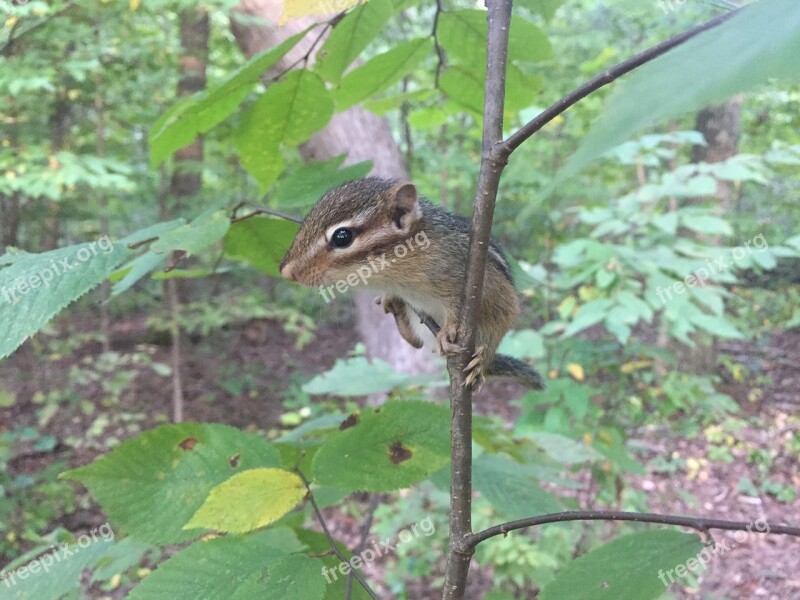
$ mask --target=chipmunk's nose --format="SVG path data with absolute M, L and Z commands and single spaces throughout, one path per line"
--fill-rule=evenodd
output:
M 285 278 L 292 280 L 294 280 L 294 277 L 292 273 L 292 264 L 288 262 L 285 257 L 280 264 L 279 269 L 281 275 Z

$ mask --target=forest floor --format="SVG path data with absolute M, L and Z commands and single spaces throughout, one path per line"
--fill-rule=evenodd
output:
M 0 407 L 0 433 L 28 425 L 55 439 L 51 449 L 41 451 L 31 442 L 18 442 L 7 465 L 10 476 L 36 473 L 58 460 L 73 466 L 85 465 L 117 442 L 170 419 L 171 407 L 171 378 L 155 371 L 147 362 L 169 364 L 169 348 L 150 337 L 144 319 L 116 323 L 114 348 L 119 354 L 112 362 L 99 362 L 100 344 L 89 334 L 91 322 L 57 322 L 50 337 L 41 334 L 0 365 L 0 386 L 15 399 L 10 407 Z M 711 443 L 707 434 L 687 440 L 660 429 L 633 433 L 645 453 L 639 457 L 646 464 L 657 457 L 678 466 L 671 472 L 651 469 L 646 476 L 627 477 L 627 484 L 647 495 L 651 511 L 752 521 L 764 517 L 767 523 L 799 523 L 800 499 L 780 502 L 771 494 L 741 482 L 762 480 L 766 469 L 773 484 L 800 489 L 800 472 L 796 457 L 786 455 L 780 442 L 798 434 L 800 427 L 800 328 L 774 336 L 765 344 L 728 344 L 724 349 L 765 377 L 764 393 L 754 401 L 748 398 L 750 386 L 731 384 L 724 389 L 740 406 L 747 425 L 724 443 Z M 298 350 L 295 336 L 285 332 L 279 323 L 262 320 L 212 334 L 213 338 L 188 339 L 184 345 L 185 420 L 220 422 L 243 428 L 276 429 L 298 383 L 298 376 L 325 371 L 357 342 L 351 326 L 319 326 L 313 342 Z M 729 549 L 712 559 L 696 594 L 674 586 L 671 592 L 678 598 L 800 600 L 800 540 L 779 536 L 751 536 L 746 539 L 715 531 L 712 537 Z M 50 520 L 47 530 L 60 526 L 78 533 L 105 523 L 106 517 L 82 490 L 76 509 Z M 483 392 L 476 409 L 483 414 L 500 414 L 512 421 L 517 412 L 508 402 L 518 390 L 510 385 L 496 385 Z M 334 528 L 345 542 L 356 539 L 359 523 L 343 521 Z M 475 571 L 475 598 L 491 587 L 491 572 Z M 434 597 L 413 583 L 409 590 L 411 599 Z M 118 592 L 99 594 L 97 598 L 120 598 Z M 0 554 L 1 565 L 8 561 Z

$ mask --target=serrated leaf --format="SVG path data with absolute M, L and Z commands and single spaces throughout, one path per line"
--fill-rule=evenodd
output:
M 199 133 L 204 133 L 228 117 L 255 86 L 261 76 L 273 66 L 303 38 L 310 28 L 292 36 L 277 46 L 255 55 L 242 66 L 235 70 L 219 83 L 211 85 L 207 89 L 182 100 L 174 105 L 156 121 L 150 133 L 151 163 L 154 168 L 175 151 L 191 143 Z
M 294 508 L 302 499 L 306 492 L 303 482 L 296 474 L 277 468 L 257 468 L 240 472 L 213 488 L 203 504 L 183 529 L 202 528 L 211 529 L 227 533 L 246 533 L 273 523 Z
M 230 226 L 230 220 L 224 211 L 215 211 L 201 215 L 189 223 L 164 233 L 150 246 L 150 251 L 160 255 L 176 250 L 181 250 L 194 255 L 224 237 Z
M 635 70 L 613 96 L 600 119 L 588 134 L 579 148 L 557 174 L 556 181 L 561 181 L 576 173 L 605 152 L 621 143 L 648 125 L 718 102 L 772 80 L 796 80 L 800 74 L 800 62 L 796 58 L 800 53 L 800 11 L 796 10 L 796 0 L 762 0 L 748 6 L 726 22 L 687 41 L 675 49 Z
M 345 597 L 346 576 L 342 576 L 338 570 L 341 560 L 330 552 L 330 542 L 324 534 L 306 529 L 296 529 L 295 531 L 299 539 L 308 546 L 309 552 L 319 557 L 323 564 L 328 570 L 328 578 L 320 570 L 321 578 L 325 578 L 326 586 L 325 600 L 340 600 Z M 354 583 L 352 587 L 352 600 L 369 600 L 370 596 L 361 586 Z M 352 555 L 344 544 L 334 540 L 337 547 L 342 554 L 348 561 Z
M 323 82 L 318 75 L 304 68 L 287 73 L 280 82 L 272 85 L 242 114 L 241 122 L 234 136 L 235 145 L 243 165 L 258 182 L 261 191 L 265 192 L 285 167 L 280 151 L 281 144 L 296 146 L 306 141 L 312 134 L 326 125 L 333 114 L 333 101 Z
M 335 84 L 339 83 L 342 74 L 356 59 L 367 46 L 381 31 L 391 17 L 394 9 L 390 0 L 371 0 L 356 8 L 337 24 L 317 54 L 317 62 L 314 69 L 324 79 Z
M 354 491 L 389 491 L 407 487 L 424 479 L 447 464 L 449 459 L 449 434 L 450 412 L 446 407 L 419 401 L 390 401 L 379 408 L 364 410 L 344 422 L 345 429 L 330 436 L 318 451 L 313 459 L 314 483 Z
M 426 56 L 430 55 L 433 42 L 428 38 L 422 38 L 402 43 L 385 53 L 375 56 L 363 65 L 349 72 L 343 77 L 339 86 L 333 93 L 337 111 L 343 111 L 358 103 L 375 95 L 399 81 L 416 67 Z
M 648 531 L 627 535 L 599 547 L 571 562 L 540 592 L 540 600 L 618 600 L 622 599 L 653 600 L 662 596 L 667 586 L 659 577 L 662 573 L 684 563 L 699 553 L 703 546 L 697 535 L 664 530 L 660 531 Z
M 0 358 L 7 356 L 46 324 L 58 312 L 103 281 L 128 254 L 129 250 L 125 244 L 119 242 L 100 245 L 96 241 L 67 247 L 39 254 L 25 254 L 13 255 L 13 261 L 10 265 L 0 269 Z
M 231 600 L 321 600 L 326 597 L 326 579 L 323 570 L 324 564 L 319 558 L 296 555 L 291 555 L 278 560 L 263 572 L 255 572 L 241 584 L 231 598 Z
M 33 561 L 25 567 L 24 578 L 20 578 L 19 574 L 6 567 L 0 580 L 0 596 L 5 600 L 57 600 L 79 588 L 83 570 L 95 566 L 114 548 L 113 539 L 101 539 L 82 547 L 77 544 L 71 544 L 62 550 L 60 546 L 52 552 L 43 554 L 38 561 Z M 39 566 L 36 572 L 30 570 L 33 565 Z M 44 564 L 48 564 L 48 569 L 44 570 Z
M 171 557 L 150 574 L 126 597 L 130 600 L 173 600 L 185 598 L 195 600 L 221 600 L 231 598 L 253 574 L 261 576 L 268 574 L 270 569 L 288 555 L 303 551 L 304 547 L 292 530 L 286 527 L 279 527 L 246 535 L 231 535 L 198 541 Z M 249 596 L 254 599 L 264 596 Z
M 164 425 L 124 442 L 89 465 L 66 472 L 61 476 L 81 482 L 88 488 L 114 523 L 141 540 L 159 544 L 176 543 L 195 537 L 198 533 L 183 531 L 183 526 L 204 502 L 212 489 L 242 469 L 279 466 L 279 454 L 275 448 L 259 437 L 228 426 L 185 423 L 178 425 Z
M 157 254 L 151 251 L 148 251 L 135 258 L 131 261 L 110 275 L 112 280 L 117 276 L 121 276 L 112 288 L 111 295 L 112 297 L 120 294 L 126 291 L 143 277 L 152 271 L 167 263 L 168 256 L 163 254 Z
M 297 223 L 276 217 L 268 216 L 257 216 L 237 222 L 231 225 L 225 239 L 225 254 L 228 258 L 245 261 L 262 271 L 274 276 L 279 276 L 279 264 L 289 247 L 299 227 Z

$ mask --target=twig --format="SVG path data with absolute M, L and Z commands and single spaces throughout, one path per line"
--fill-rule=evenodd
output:
M 258 215 L 263 214 L 274 216 L 300 224 L 304 221 L 300 218 L 280 211 L 259 206 L 253 203 L 244 201 L 235 207 L 231 218 L 231 222 L 234 223 L 251 218 Z M 236 212 L 243 206 L 250 206 L 254 208 L 254 210 L 246 215 L 236 216 Z
M 374 519 L 374 515 L 380 500 L 380 495 L 375 492 L 370 499 L 370 503 L 367 514 L 367 518 L 361 529 L 360 540 L 353 553 L 354 555 L 359 556 L 364 551 Z M 348 574 L 345 590 L 345 600 L 350 600 L 352 595 L 352 587 L 353 569 Z
M 307 491 L 307 496 L 310 502 L 316 517 L 324 533 L 327 538 L 332 552 L 344 563 L 350 562 L 339 549 L 327 526 L 315 499 L 308 480 L 302 472 L 299 467 L 295 466 L 295 471 L 302 480 Z M 372 589 L 355 569 L 350 569 L 353 576 L 367 593 L 373 600 L 378 600 L 378 597 Z
M 742 10 L 741 8 L 734 11 L 728 12 L 662 42 L 622 62 L 599 74 L 559 100 L 523 126 L 500 145 L 499 152 L 507 159 L 509 155 L 525 141 L 549 122 L 585 97 L 631 71 L 677 47 L 697 35 L 720 25 Z
M 746 531 L 751 532 L 754 526 L 753 522 L 719 520 L 700 517 L 687 517 L 649 513 L 642 513 L 615 511 L 567 511 L 567 512 L 548 514 L 503 523 L 471 535 L 467 538 L 466 543 L 473 548 L 478 544 L 492 537 L 499 535 L 505 535 L 514 530 L 551 523 L 573 521 L 601 520 L 612 521 L 630 521 L 681 526 L 691 528 L 708 535 L 708 531 L 713 529 L 724 530 Z M 800 537 L 800 527 L 768 524 L 768 530 L 759 533 L 765 533 L 795 536 Z
M 451 463 L 450 536 L 443 594 L 443 600 L 461 600 L 464 596 L 468 572 L 474 547 L 466 543 L 471 534 L 472 458 L 472 388 L 465 386 L 465 370 L 474 352 L 478 308 L 481 298 L 494 208 L 500 177 L 506 161 L 495 149 L 502 140 L 507 51 L 512 7 L 512 0 L 487 0 L 488 35 L 481 166 L 473 209 L 469 255 L 459 316 L 458 342 L 463 348 L 461 352 L 448 360 L 451 406 Z
M 436 0 L 436 9 L 433 21 L 432 36 L 437 57 L 437 62 L 435 74 L 435 87 L 439 89 L 439 84 L 441 72 L 446 63 L 446 59 L 443 48 L 441 47 L 438 36 L 438 31 L 439 19 L 443 9 L 441 0 Z

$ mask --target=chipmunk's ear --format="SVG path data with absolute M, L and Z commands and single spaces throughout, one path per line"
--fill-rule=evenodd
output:
M 422 214 L 421 208 L 418 201 L 416 187 L 410 183 L 396 185 L 389 190 L 388 197 L 388 213 L 395 227 L 401 231 L 406 231 L 410 230 L 412 224 L 418 220 Z

